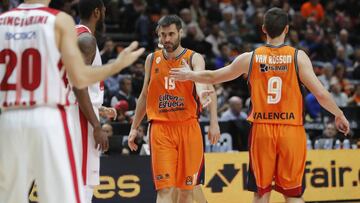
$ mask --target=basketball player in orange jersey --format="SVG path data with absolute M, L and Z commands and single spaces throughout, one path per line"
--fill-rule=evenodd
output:
M 23 203 L 28 202 L 28 192 L 31 182 L 36 179 L 40 202 L 63 203 L 84 203 L 84 196 L 81 187 L 82 182 L 79 175 L 79 168 L 74 155 L 74 151 L 71 134 L 72 130 L 68 123 L 68 116 L 66 108 L 69 103 L 67 99 L 64 79 L 66 70 L 70 81 L 76 88 L 81 89 L 93 83 L 103 80 L 109 76 L 118 72 L 132 63 L 143 53 L 144 49 L 135 50 L 138 43 L 133 43 L 120 54 L 114 63 L 97 68 L 85 65 L 78 47 L 74 23 L 72 17 L 60 11 L 48 8 L 49 0 L 25 0 L 25 3 L 21 4 L 16 8 L 4 13 L 0 14 L 0 107 L 3 111 L 0 116 L 0 202 L 13 203 Z M 61 60 L 65 66 L 60 66 Z
M 249 140 L 250 167 L 248 181 L 249 190 L 255 192 L 254 202 L 269 202 L 273 179 L 275 182 L 275 190 L 283 194 L 287 202 L 303 202 L 301 197 L 305 189 L 302 181 L 305 167 L 306 153 L 306 137 L 303 125 L 303 99 L 300 86 L 303 85 L 314 94 L 321 105 L 335 116 L 335 122 L 338 130 L 346 135 L 349 131 L 349 124 L 343 113 L 336 105 L 330 94 L 321 84 L 314 73 L 311 61 L 304 51 L 293 48 L 284 44 L 284 39 L 289 30 L 287 13 L 278 8 L 272 8 L 267 11 L 264 17 L 263 30 L 267 37 L 267 43 L 251 52 L 239 55 L 230 65 L 215 71 L 205 71 L 193 72 L 188 67 L 171 70 L 171 76 L 178 80 L 190 80 L 205 83 L 219 83 L 232 80 L 243 74 L 247 74 L 249 87 L 251 92 L 251 107 L 248 119 L 252 124 Z
M 202 182 L 203 176 L 202 171 L 204 168 L 203 141 L 200 127 L 198 121 L 198 115 L 201 109 L 201 105 L 205 106 L 209 104 L 211 117 L 209 138 L 212 144 L 217 143 L 220 133 L 217 119 L 216 102 L 216 98 L 215 94 L 208 95 L 214 90 L 208 90 L 213 87 L 206 85 L 198 84 L 190 81 L 186 82 L 175 82 L 173 78 L 168 76 L 170 69 L 174 67 L 180 67 L 187 62 L 194 71 L 204 70 L 205 64 L 203 57 L 199 54 L 191 50 L 184 48 L 180 45 L 180 41 L 182 32 L 181 21 L 179 17 L 175 15 L 169 15 L 162 18 L 158 21 L 157 32 L 162 49 L 148 55 L 145 64 L 145 76 L 143 88 L 136 107 L 134 120 L 131 127 L 128 143 L 131 150 L 136 150 L 138 146 L 133 142 L 137 134 L 137 129 L 146 112 L 150 124 L 149 130 L 153 177 L 157 193 L 157 203 L 165 203 L 174 202 L 189 203 L 193 201 L 193 191 L 194 187 Z

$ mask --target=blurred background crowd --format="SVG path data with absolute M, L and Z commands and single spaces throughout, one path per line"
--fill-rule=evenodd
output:
M 137 40 L 149 53 L 158 48 L 158 38 L 155 32 L 156 23 L 163 16 L 169 14 L 177 14 L 182 18 L 183 22 L 184 35 L 182 41 L 182 46 L 196 51 L 204 56 L 207 69 L 218 69 L 230 63 L 240 53 L 251 51 L 264 43 L 265 37 L 261 29 L 263 16 L 267 9 L 273 7 L 279 7 L 288 12 L 290 20 L 290 29 L 286 43 L 297 48 L 304 50 L 311 58 L 316 74 L 325 87 L 330 91 L 339 106 L 354 114 L 355 120 L 360 116 L 360 1 L 355 0 L 208 0 L 104 0 L 106 8 L 106 27 L 103 33 L 98 34 L 97 38 L 103 63 L 110 63 L 116 56 L 130 41 Z M 105 81 L 105 106 L 114 107 L 117 111 L 117 118 L 113 121 L 102 118 L 104 130 L 110 137 L 113 133 L 112 127 L 116 124 L 131 124 L 137 99 L 141 91 L 144 77 L 144 63 L 145 55 L 133 65 Z M 312 94 L 307 93 L 304 98 L 306 109 L 306 124 L 324 124 L 322 129 L 313 132 L 309 130 L 308 148 L 321 149 L 360 148 L 359 135 L 358 130 L 353 130 L 350 136 L 346 138 L 337 132 L 332 120 L 328 118 Z M 249 94 L 245 75 L 233 81 L 215 85 L 218 98 L 217 102 L 220 121 L 225 122 L 230 121 L 234 122 L 246 120 L 249 101 Z M 79 22 L 77 6 L 77 0 L 53 0 L 50 6 L 64 11 L 72 15 L 75 21 Z M 22 0 L 1 0 L 0 5 L 0 12 L 16 7 Z M 138 143 L 147 143 L 145 124 L 139 132 Z M 208 122 L 208 114 L 206 110 L 201 115 L 200 121 Z M 133 153 L 126 148 L 126 140 L 123 139 L 124 147 L 120 150 L 125 154 Z M 352 128 L 358 129 L 357 122 L 352 122 Z

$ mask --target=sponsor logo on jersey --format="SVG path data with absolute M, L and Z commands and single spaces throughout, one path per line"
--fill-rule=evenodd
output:
M 16 33 L 6 32 L 5 35 L 5 40 L 27 40 L 36 39 L 36 32 L 34 31 L 31 31 L 27 32 L 20 32 Z
M 254 112 L 253 117 L 256 120 L 271 120 L 275 119 L 280 120 L 294 120 L 295 118 L 294 113 L 292 112 Z
M 280 71 L 284 72 L 288 71 L 288 66 L 284 65 L 280 66 L 272 66 L 265 64 L 260 64 L 260 70 L 261 72 L 276 71 Z
M 183 110 L 186 108 L 184 108 L 185 104 L 184 101 L 184 97 L 182 97 L 166 93 L 159 96 L 159 104 L 158 102 L 159 111 L 160 113 L 167 112 Z

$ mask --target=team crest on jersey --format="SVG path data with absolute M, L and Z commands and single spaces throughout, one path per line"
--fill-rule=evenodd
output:
M 158 64 L 159 64 L 161 60 L 161 57 L 157 57 L 155 61 L 157 65 Z
M 186 182 L 185 180 L 186 185 L 193 185 L 193 177 L 191 176 L 187 176 L 186 178 Z

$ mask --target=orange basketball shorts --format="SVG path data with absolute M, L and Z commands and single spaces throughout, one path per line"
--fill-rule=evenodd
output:
M 186 190 L 192 190 L 195 185 L 203 183 L 204 175 L 204 164 L 203 141 L 200 127 L 198 122 L 195 118 L 184 122 L 175 122 L 153 121 L 152 120 L 149 128 L 151 157 L 153 177 L 156 190 L 159 190 L 164 188 L 175 187 Z
M 302 183 L 305 168 L 306 156 L 306 134 L 303 126 L 269 124 L 253 124 L 250 131 L 249 142 L 250 167 L 248 181 L 248 190 L 256 192 L 260 195 L 270 192 L 273 187 L 271 182 L 275 181 L 275 190 L 289 197 L 301 197 L 305 189 Z

